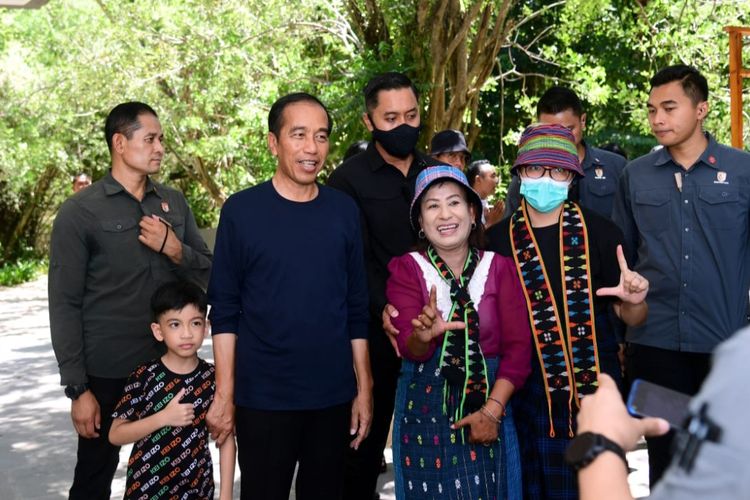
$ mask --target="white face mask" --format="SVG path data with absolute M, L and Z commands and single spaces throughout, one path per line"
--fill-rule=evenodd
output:
M 551 211 L 563 203 L 567 198 L 570 181 L 556 181 L 547 176 L 536 179 L 522 178 L 521 183 L 520 193 L 532 207 L 542 213 L 546 213 Z

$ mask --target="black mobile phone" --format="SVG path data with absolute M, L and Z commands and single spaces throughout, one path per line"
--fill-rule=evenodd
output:
M 691 397 L 686 394 L 637 378 L 632 384 L 626 405 L 629 413 L 637 417 L 657 417 L 662 418 L 669 422 L 672 428 L 681 428 L 689 412 L 688 407 Z

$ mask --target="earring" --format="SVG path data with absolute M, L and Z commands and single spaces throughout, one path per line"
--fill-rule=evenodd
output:
M 476 229 L 477 226 L 476 222 L 472 222 L 471 227 L 471 229 L 472 231 Z
M 423 229 L 420 229 L 418 233 L 419 240 L 420 239 L 425 239 L 425 233 Z

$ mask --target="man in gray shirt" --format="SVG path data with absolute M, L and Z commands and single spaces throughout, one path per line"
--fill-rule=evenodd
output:
M 111 482 L 119 460 L 119 447 L 112 446 L 107 439 L 111 415 L 130 373 L 138 364 L 161 355 L 150 331 L 149 300 L 154 290 L 164 282 L 179 279 L 190 280 L 205 288 L 211 267 L 211 253 L 200 236 L 193 215 L 182 193 L 150 180 L 149 175 L 158 173 L 164 153 L 161 125 L 154 110 L 144 103 L 131 102 L 117 105 L 106 119 L 105 134 L 112 161 L 111 169 L 102 179 L 66 200 L 60 208 L 53 226 L 50 249 L 49 294 L 51 337 L 66 395 L 71 399 L 71 418 L 79 436 L 75 476 L 70 492 L 70 499 L 109 499 Z

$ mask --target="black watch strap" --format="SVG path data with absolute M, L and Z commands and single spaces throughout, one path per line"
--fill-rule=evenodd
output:
M 89 389 L 88 384 L 84 384 L 70 385 L 66 386 L 64 392 L 67 397 L 74 401 L 78 399 L 81 395 Z
M 584 432 L 575 437 L 571 442 L 565 454 L 565 459 L 567 463 L 577 470 L 584 468 L 594 461 L 600 454 L 606 451 L 612 452 L 621 458 L 627 470 L 628 467 L 627 458 L 625 452 L 620 445 L 600 434 L 589 432 Z

